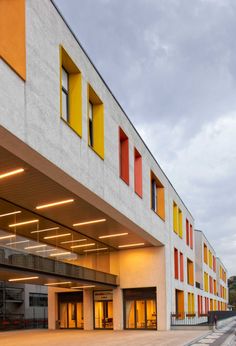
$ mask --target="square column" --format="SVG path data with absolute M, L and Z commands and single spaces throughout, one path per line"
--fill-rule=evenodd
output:
M 113 329 L 116 330 L 122 330 L 124 329 L 123 320 L 123 300 L 122 289 L 118 288 L 117 288 L 113 290 Z
M 84 330 L 92 330 L 94 329 L 93 318 L 93 291 L 88 289 L 84 289 L 83 294 L 83 302 L 84 320 Z

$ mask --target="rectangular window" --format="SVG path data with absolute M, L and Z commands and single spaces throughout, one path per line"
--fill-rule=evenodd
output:
M 205 314 L 207 314 L 209 310 L 209 298 L 205 297 Z
M 88 144 L 103 160 L 104 158 L 104 105 L 102 101 L 91 86 L 91 85 L 88 84 Z
M 192 293 L 188 293 L 188 314 L 194 315 L 195 311 L 193 310 L 195 310 L 194 305 L 194 294 Z
M 73 61 L 64 49 L 64 48 L 60 46 L 60 61 L 61 59 L 60 68 L 60 114 L 62 119 L 80 136 L 82 136 L 82 79 L 81 74 L 79 70 Z
M 202 313 L 202 296 L 198 295 L 198 315 L 200 316 Z
M 186 221 L 186 243 L 189 247 L 189 222 L 187 218 Z
M 183 234 L 182 219 L 182 212 L 179 208 L 178 210 L 178 217 L 179 231 L 179 237 L 182 238 L 183 238 Z
M 194 271 L 193 262 L 189 259 L 187 259 L 187 274 L 188 284 L 193 286 L 194 284 Z
M 142 157 L 136 148 L 134 148 L 134 183 L 135 191 L 141 198 L 142 196 Z
M 208 256 L 209 260 L 209 267 L 212 268 L 213 268 L 212 254 L 212 253 L 209 249 L 209 258 Z
M 120 164 L 120 178 L 129 185 L 129 140 L 127 136 L 121 128 L 119 128 L 119 144 Z
M 48 296 L 47 294 L 35 293 L 30 292 L 29 295 L 29 306 L 36 307 L 47 307 L 48 305 Z
M 173 204 L 173 229 L 176 234 L 178 234 L 178 208 L 176 203 L 174 201 Z
M 208 291 L 208 275 L 205 271 L 204 273 L 204 289 L 207 293 Z
M 164 220 L 165 220 L 165 200 L 164 187 L 160 181 L 151 170 L 151 207 L 154 212 L 160 217 Z
M 213 277 L 209 276 L 209 293 L 213 293 L 213 285 L 212 278 Z
M 214 278 L 214 294 L 217 295 L 217 289 L 216 280 Z
M 184 280 L 184 262 L 183 253 L 180 252 L 180 281 L 183 282 Z
M 193 228 L 191 223 L 190 226 L 190 248 L 193 249 Z
M 174 273 L 175 279 L 179 280 L 177 279 L 179 278 L 178 269 L 179 265 L 178 264 L 178 251 L 175 247 L 174 250 Z
M 208 264 L 208 252 L 206 244 L 204 244 L 204 263 L 207 264 Z

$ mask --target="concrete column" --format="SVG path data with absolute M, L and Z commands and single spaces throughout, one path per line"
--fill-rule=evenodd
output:
M 91 290 L 85 289 L 83 293 L 83 301 L 84 319 L 84 330 L 92 330 L 94 329 L 93 320 L 93 291 Z
M 57 293 L 56 293 L 54 288 L 49 287 L 48 290 L 48 329 L 52 330 L 56 329 L 56 321 L 58 318 L 58 314 L 57 297 Z
M 121 330 L 124 328 L 123 323 L 123 298 L 122 291 L 119 287 L 113 290 L 113 329 L 116 330 Z

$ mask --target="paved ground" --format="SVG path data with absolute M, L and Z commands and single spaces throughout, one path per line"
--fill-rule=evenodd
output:
M 20 331 L 4 332 L 0 333 L 0 345 L 9 346 L 122 346 L 155 346 L 159 345 L 166 346 L 182 346 L 194 339 L 207 334 L 206 331 L 193 330 L 191 331 L 166 331 L 162 332 L 150 331 L 90 331 L 92 332 L 84 331 L 58 330 L 54 331 L 42 330 L 27 330 L 25 331 Z

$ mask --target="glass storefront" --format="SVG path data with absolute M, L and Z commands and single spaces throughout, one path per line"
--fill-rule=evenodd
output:
M 94 294 L 94 325 L 95 329 L 113 329 L 113 295 L 112 291 L 95 291 Z
M 142 289 L 129 289 L 123 290 L 124 304 L 124 309 L 125 329 L 157 329 L 157 322 L 156 299 L 156 288 L 144 288 Z
M 59 307 L 59 314 L 60 328 L 67 329 L 71 329 L 69 328 L 75 329 L 75 328 L 79 329 L 83 329 L 83 293 L 81 292 L 72 292 L 70 293 L 59 293 L 58 295 Z

